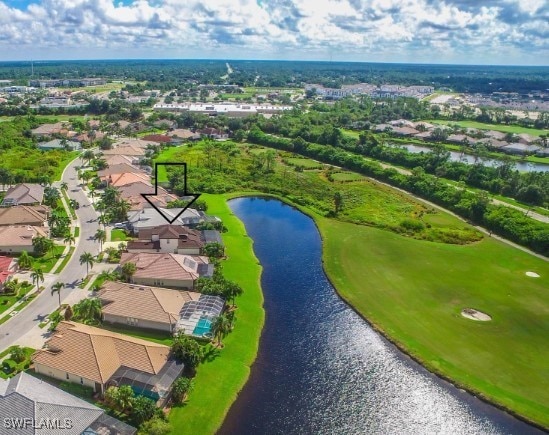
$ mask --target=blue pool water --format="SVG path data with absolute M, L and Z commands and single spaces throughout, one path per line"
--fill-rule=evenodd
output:
M 206 318 L 202 317 L 198 322 L 196 326 L 193 331 L 193 335 L 199 336 L 203 336 L 207 334 L 207 333 L 211 333 L 211 328 L 212 322 Z

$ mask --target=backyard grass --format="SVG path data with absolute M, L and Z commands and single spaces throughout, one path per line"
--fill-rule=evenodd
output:
M 373 324 L 429 369 L 446 377 L 490 400 L 547 427 L 549 423 L 549 390 L 545 387 L 549 373 L 548 320 L 549 306 L 546 294 L 549 269 L 547 262 L 489 238 L 475 244 L 463 246 L 425 242 L 406 238 L 374 228 L 316 218 L 324 243 L 323 259 L 326 272 L 342 297 Z M 477 322 L 465 319 L 459 313 L 468 306 L 489 314 L 493 320 L 489 322 Z M 526 277 L 526 271 L 534 271 L 542 276 L 538 279 Z
M 69 248 L 69 252 L 65 256 L 63 260 L 59 266 L 54 272 L 55 274 L 59 274 L 64 269 L 71 258 L 75 248 L 76 247 L 72 246 Z
M 111 241 L 126 241 L 131 239 L 126 233 L 124 230 L 120 229 L 112 229 L 111 232 Z
M 462 120 L 463 121 L 440 120 L 426 120 L 425 122 L 436 124 L 455 125 L 465 128 L 474 128 L 484 130 L 491 130 L 500 131 L 506 133 L 512 133 L 517 134 L 526 133 L 535 136 L 539 136 L 544 134 L 548 134 L 548 130 L 539 129 L 524 127 L 516 125 L 511 125 L 491 124 L 474 121 Z
M 225 416 L 238 393 L 243 387 L 250 374 L 250 368 L 256 356 L 262 327 L 264 322 L 263 298 L 260 286 L 261 268 L 253 252 L 252 241 L 246 234 L 244 226 L 232 213 L 226 203 L 228 196 L 203 194 L 201 198 L 208 202 L 208 213 L 220 217 L 229 231 L 223 234 L 223 240 L 226 247 L 227 260 L 223 264 L 224 273 L 227 278 L 239 283 L 244 290 L 243 296 L 237 298 L 236 327 L 224 340 L 225 346 L 218 357 L 199 366 L 194 382 L 194 389 L 185 405 L 171 409 L 169 417 L 173 434 L 190 434 L 215 433 L 222 423 Z
M 149 330 L 131 328 L 124 325 L 112 324 L 103 323 L 100 327 L 103 329 L 117 333 L 123 334 L 134 337 L 164 345 L 171 346 L 173 342 L 173 340 L 169 332 L 163 333 L 160 331 Z

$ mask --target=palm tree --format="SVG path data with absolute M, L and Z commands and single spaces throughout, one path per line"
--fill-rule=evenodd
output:
M 131 262 L 126 262 L 128 263 L 123 264 L 121 268 L 121 275 L 122 279 L 126 282 L 131 282 L 131 278 L 135 273 L 137 269 L 136 264 Z
M 39 282 L 44 282 L 44 274 L 41 268 L 39 267 L 33 267 L 31 274 L 30 274 L 33 284 L 36 284 L 37 288 L 37 292 L 39 289 Z
M 89 274 L 89 270 L 91 267 L 92 269 L 95 262 L 94 258 L 92 254 L 88 252 L 85 252 L 80 256 L 79 261 L 81 265 L 86 264 L 87 270 L 87 274 Z
M 97 298 L 86 298 L 81 301 L 73 306 L 73 319 L 81 321 L 85 324 L 98 324 L 101 320 L 102 311 L 101 310 L 101 301 Z
M 68 183 L 66 182 L 62 182 L 60 186 L 62 190 L 67 190 L 68 188 Z
M 64 288 L 64 284 L 61 282 L 56 282 L 56 283 L 52 285 L 51 292 L 52 297 L 53 295 L 53 294 L 57 292 L 58 293 L 59 303 L 59 307 L 61 307 L 61 289 Z
M 217 343 L 220 347 L 222 343 L 222 338 L 224 338 L 230 330 L 230 323 L 225 315 L 219 315 L 214 321 L 211 326 L 211 330 L 215 338 L 217 338 Z
M 30 269 L 32 266 L 32 260 L 30 256 L 27 251 L 22 251 L 18 259 L 18 265 L 20 269 Z
M 68 233 L 64 239 L 64 243 L 69 244 L 70 247 L 74 242 L 75 244 L 75 236 L 69 233 L 69 235 Z
M 94 152 L 91 150 L 85 150 L 81 155 L 81 159 L 83 160 L 87 160 L 88 166 L 90 162 L 94 157 L 95 157 Z
M 105 230 L 99 229 L 95 232 L 94 239 L 95 240 L 100 242 L 100 250 L 102 250 L 102 246 L 105 241 L 106 241 L 107 235 Z

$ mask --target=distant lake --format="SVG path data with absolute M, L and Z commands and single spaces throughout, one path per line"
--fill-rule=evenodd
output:
M 513 161 L 516 170 L 523 172 L 530 172 L 537 171 L 544 172 L 549 171 L 549 164 L 528 162 Z M 467 163 L 468 164 L 475 164 L 475 157 L 471 155 L 454 151 L 450 151 L 450 161 Z M 420 152 L 428 153 L 433 151 L 429 147 L 412 144 L 392 144 L 392 146 L 397 146 L 402 147 L 413 153 L 422 153 Z M 496 167 L 501 165 L 503 161 L 496 159 L 487 159 L 483 161 L 483 165 L 487 166 Z
M 433 375 L 402 353 L 376 332 L 344 302 L 338 297 L 323 271 L 321 259 L 322 246 L 318 231 L 311 218 L 277 200 L 254 198 L 241 198 L 230 201 L 231 210 L 244 222 L 248 233 L 254 242 L 254 250 L 263 267 L 261 282 L 265 300 L 266 319 L 257 359 L 252 368 L 249 380 L 233 405 L 219 433 L 226 434 L 469 434 L 543 433 L 528 425 L 458 389 Z

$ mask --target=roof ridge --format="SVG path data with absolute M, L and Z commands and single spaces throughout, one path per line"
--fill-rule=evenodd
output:
M 103 379 L 103 375 L 98 359 L 95 344 L 91 334 L 86 333 L 83 331 L 76 330 L 73 328 L 69 328 L 69 331 L 72 331 L 86 335 L 90 341 L 93 350 L 93 354 L 97 369 L 100 378 L 103 383 L 107 381 Z

